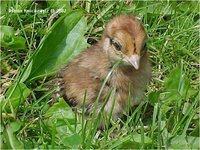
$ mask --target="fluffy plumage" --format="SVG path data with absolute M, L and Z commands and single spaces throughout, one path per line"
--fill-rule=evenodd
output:
M 127 108 L 128 103 L 128 99 L 131 98 L 131 107 L 137 104 L 141 101 L 146 85 L 149 81 L 151 76 L 151 67 L 148 59 L 149 59 L 148 53 L 146 47 L 146 41 L 147 37 L 144 29 L 140 21 L 135 17 L 126 15 L 122 15 L 114 18 L 110 21 L 104 31 L 102 39 L 95 45 L 87 49 L 77 57 L 69 64 L 62 69 L 59 74 L 61 76 L 63 84 L 63 93 L 68 103 L 70 103 L 79 108 L 83 105 L 84 94 L 86 90 L 87 92 L 85 105 L 88 112 L 91 113 L 94 108 L 94 103 L 96 99 L 103 82 L 106 77 L 111 69 L 114 63 L 119 60 L 122 60 L 122 63 L 113 71 L 104 88 L 99 101 L 98 106 L 98 112 L 100 109 L 110 88 L 114 87 L 115 91 L 114 90 L 112 94 L 105 107 L 104 112 L 108 115 L 110 111 L 113 103 L 112 101 L 113 97 L 115 101 L 112 116 L 115 119 L 121 116 Z

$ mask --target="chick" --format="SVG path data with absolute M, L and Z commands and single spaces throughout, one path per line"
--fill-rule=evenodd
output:
M 114 17 L 107 25 L 104 31 L 103 37 L 98 43 L 84 51 L 69 64 L 62 69 L 59 74 L 62 80 L 63 84 L 62 88 L 63 94 L 65 98 L 68 103 L 72 104 L 78 108 L 81 108 L 83 104 L 85 94 L 86 92 L 86 98 L 85 103 L 86 111 L 90 114 L 93 112 L 95 105 L 96 100 L 104 80 L 112 69 L 113 65 L 118 61 L 121 61 L 120 65 L 113 70 L 108 80 L 104 87 L 97 105 L 97 113 L 100 112 L 102 106 L 104 102 L 110 88 L 114 89 L 104 108 L 103 112 L 108 116 L 112 109 L 112 118 L 116 119 L 122 116 L 123 112 L 127 110 L 128 105 L 133 106 L 139 103 L 142 99 L 146 85 L 149 81 L 151 76 L 151 66 L 149 60 L 149 56 L 146 48 L 146 44 L 147 36 L 145 32 L 144 28 L 141 23 L 136 17 L 132 16 L 124 15 L 119 15 L 121 16 Z

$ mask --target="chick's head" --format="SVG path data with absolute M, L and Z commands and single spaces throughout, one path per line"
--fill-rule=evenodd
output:
M 139 69 L 141 57 L 145 54 L 146 50 L 146 42 L 147 36 L 145 32 L 144 28 L 141 23 L 136 17 L 126 15 L 122 15 L 114 18 L 107 24 L 107 26 L 104 31 L 103 42 L 103 47 L 106 51 L 108 54 L 111 61 L 122 60 L 125 64 L 132 65 L 136 70 Z

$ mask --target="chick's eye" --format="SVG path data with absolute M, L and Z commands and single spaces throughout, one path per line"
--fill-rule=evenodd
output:
M 112 39 L 110 39 L 111 45 L 113 45 L 116 50 L 119 51 L 123 48 L 122 47 L 120 43 L 116 41 L 115 41 Z

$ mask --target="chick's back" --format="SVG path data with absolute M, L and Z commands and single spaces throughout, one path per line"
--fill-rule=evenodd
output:
M 101 48 L 98 44 L 86 50 L 73 60 L 70 64 L 66 66 L 60 71 L 60 75 L 63 79 L 64 89 L 63 93 L 66 97 L 67 101 L 71 103 L 75 104 L 80 107 L 82 105 L 85 93 L 86 93 L 86 105 L 88 105 L 95 102 L 93 101 L 95 101 L 102 83 L 102 82 L 108 73 L 108 70 L 110 66 L 105 54 L 104 53 L 101 49 Z

